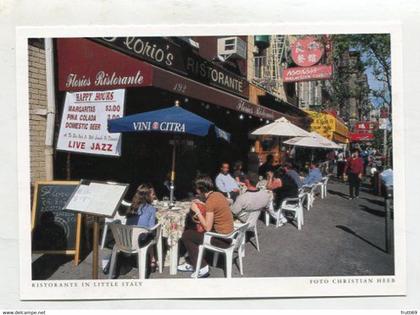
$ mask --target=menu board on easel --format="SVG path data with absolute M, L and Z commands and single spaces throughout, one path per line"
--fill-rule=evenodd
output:
M 98 255 L 99 225 L 99 218 L 104 217 L 113 218 L 130 185 L 127 184 L 104 182 L 81 180 L 79 185 L 74 192 L 63 209 L 70 211 L 92 215 L 94 216 L 93 233 L 92 273 L 92 279 L 98 279 Z
M 64 207 L 65 210 L 75 211 L 76 212 L 89 214 L 95 216 L 113 218 L 128 189 L 129 185 L 127 184 L 82 180 Z
M 63 210 L 63 207 L 80 183 L 76 181 L 40 181 L 35 183 L 35 188 L 32 209 L 32 253 L 75 255 L 75 266 L 79 263 L 80 242 L 81 232 L 81 214 L 77 214 L 69 212 Z

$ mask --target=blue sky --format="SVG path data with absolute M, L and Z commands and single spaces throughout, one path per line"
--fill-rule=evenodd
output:
M 372 71 L 372 69 L 370 67 L 366 69 L 365 72 L 367 75 L 369 86 L 371 89 L 378 90 L 382 88 L 383 84 L 377 80 L 376 79 L 373 74 Z M 370 96 L 370 99 L 374 107 L 379 107 L 382 103 L 382 101 L 372 96 Z
M 383 82 L 378 81 L 373 74 L 373 71 L 372 67 L 368 67 L 365 71 L 365 72 L 367 75 L 369 87 L 374 90 L 381 90 L 383 87 Z M 379 107 L 381 106 L 383 102 L 381 99 L 370 96 L 370 99 L 374 107 Z M 362 59 L 365 59 L 365 56 L 362 56 Z

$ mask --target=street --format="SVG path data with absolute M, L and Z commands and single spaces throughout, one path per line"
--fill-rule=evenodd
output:
M 246 243 L 246 255 L 244 259 L 244 277 L 298 277 L 321 276 L 347 276 L 390 275 L 394 273 L 394 257 L 386 253 L 385 246 L 385 211 L 383 198 L 373 195 L 363 188 L 359 199 L 348 200 L 348 186 L 338 181 L 330 180 L 328 187 L 328 195 L 324 200 L 317 196 L 314 203 L 314 207 L 309 211 L 304 210 L 304 216 L 305 224 L 300 231 L 290 222 L 276 229 L 273 220 L 267 228 L 261 218 L 258 224 L 258 229 L 260 244 L 260 254 L 253 245 L 253 237 Z M 92 254 L 90 253 L 76 268 L 70 257 L 43 255 L 32 255 L 33 280 L 89 279 L 91 275 L 91 264 Z M 135 256 L 130 259 L 123 256 L 119 279 L 138 279 L 138 272 L 135 262 Z M 179 273 L 175 276 L 169 276 L 169 268 L 165 267 L 162 274 L 156 272 L 151 274 L 149 278 L 167 278 L 171 277 L 182 278 L 189 277 L 191 273 Z M 210 277 L 224 277 L 224 260 L 221 256 L 218 267 L 210 267 Z M 234 262 L 232 277 L 240 277 L 239 270 Z M 100 251 L 100 258 L 110 254 L 110 247 Z M 99 278 L 108 278 L 100 270 Z

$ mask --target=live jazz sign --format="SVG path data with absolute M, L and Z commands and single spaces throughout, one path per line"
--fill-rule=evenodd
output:
M 123 116 L 124 110 L 124 89 L 100 91 L 88 91 L 69 93 L 67 91 L 64 105 L 59 134 L 57 145 L 57 150 L 111 156 L 121 156 L 121 133 L 109 133 L 107 130 L 107 121 L 110 119 L 115 119 Z

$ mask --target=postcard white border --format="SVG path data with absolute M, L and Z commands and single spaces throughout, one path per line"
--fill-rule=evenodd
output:
M 62 26 L 50 27 L 17 27 L 16 34 L 17 95 L 18 191 L 19 219 L 20 281 L 20 299 L 25 300 L 120 299 L 176 298 L 290 297 L 351 296 L 369 296 L 406 295 L 405 201 L 404 196 L 405 174 L 404 158 L 394 158 L 405 156 L 403 117 L 404 112 L 402 96 L 402 68 L 401 25 L 397 20 L 387 22 L 355 23 L 259 24 L 234 24 L 202 25 L 89 26 L 66 27 Z M 198 280 L 182 279 L 153 279 L 141 281 L 141 287 L 124 287 L 120 284 L 128 280 L 102 280 L 31 281 L 31 264 L 30 215 L 28 211 L 31 207 L 30 202 L 29 130 L 28 48 L 27 38 L 125 36 L 140 35 L 159 36 L 245 34 L 350 34 L 352 33 L 391 33 L 391 43 L 393 108 L 393 129 L 394 169 L 395 173 L 394 202 L 397 215 L 394 217 L 395 249 L 395 276 L 317 277 L 203 279 Z M 344 279 L 348 281 L 359 279 L 373 279 L 373 284 L 333 284 L 334 280 Z M 310 284 L 311 280 L 325 279 L 330 279 L 328 284 Z M 119 286 L 99 287 L 94 283 L 119 283 Z M 78 285 L 72 288 L 56 287 L 62 284 L 71 282 Z M 377 283 L 378 279 L 395 279 L 394 283 Z M 33 287 L 34 283 L 45 284 L 45 287 Z M 83 283 L 89 283 L 90 287 L 82 287 Z M 136 283 L 140 280 L 129 280 Z

